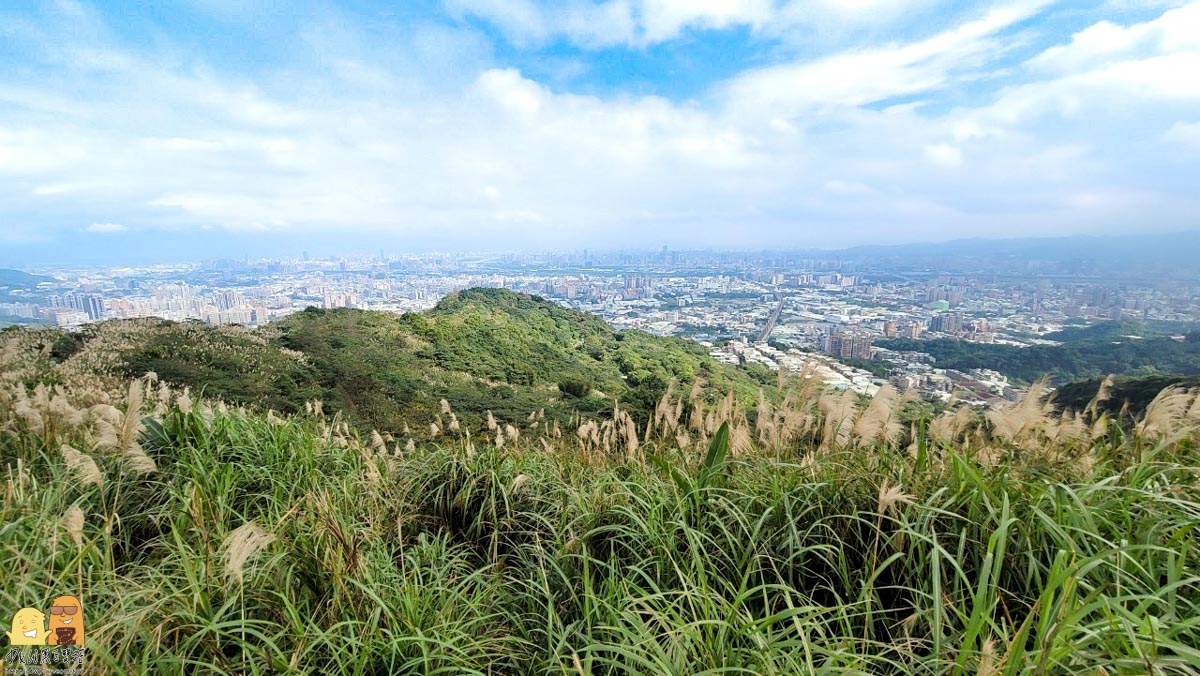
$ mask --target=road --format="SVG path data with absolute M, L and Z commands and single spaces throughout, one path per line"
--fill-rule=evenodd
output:
M 771 315 L 759 336 L 756 342 L 766 342 L 777 323 L 782 311 L 784 304 L 783 296 L 777 291 L 773 293 L 778 303 L 778 305 Z

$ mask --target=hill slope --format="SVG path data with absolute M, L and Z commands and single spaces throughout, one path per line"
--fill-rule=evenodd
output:
M 90 326 L 75 334 L 50 329 L 28 333 L 49 346 L 41 369 L 57 368 L 80 377 L 130 377 L 153 371 L 165 382 L 203 392 L 209 397 L 288 412 L 302 409 L 305 402 L 316 399 L 365 427 L 393 430 L 399 420 L 430 422 L 436 419 L 445 398 L 467 425 L 479 426 L 490 409 L 501 422 L 520 422 L 541 409 L 552 419 L 612 410 L 614 399 L 643 421 L 673 379 L 685 387 L 699 377 L 722 393 L 733 387 L 748 402 L 759 384 L 745 371 L 719 364 L 694 342 L 631 331 L 617 331 L 597 317 L 559 306 L 546 300 L 499 289 L 472 289 L 449 295 L 430 312 L 401 315 L 348 309 L 331 310 L 307 309 L 258 331 L 155 320 L 114 321 Z
M 1182 342 L 1171 339 L 1170 332 L 1151 328 L 1139 322 L 1121 320 L 1098 323 L 1092 326 L 1068 328 L 1046 336 L 1063 344 L 1019 347 L 1013 345 L 972 343 L 955 339 L 916 340 L 897 338 L 878 340 L 875 344 L 889 349 L 925 352 L 935 357 L 937 367 L 965 370 L 976 368 L 994 369 L 1019 382 L 1030 383 L 1045 375 L 1051 376 L 1056 384 L 1103 377 L 1108 374 L 1132 376 L 1181 374 L 1200 375 L 1200 332 L 1191 332 Z
M 700 345 L 679 339 L 662 338 L 639 332 L 617 332 L 597 317 L 565 308 L 543 299 L 497 289 L 471 289 L 446 296 L 431 312 L 400 315 L 350 310 L 305 310 L 270 327 L 278 344 L 304 354 L 318 374 L 327 400 L 373 424 L 381 424 L 402 412 L 409 418 L 434 417 L 443 398 L 471 423 L 490 409 L 504 420 L 519 420 L 544 407 L 548 414 L 563 415 L 576 411 L 594 412 L 612 407 L 613 398 L 643 414 L 651 409 L 672 378 L 686 384 L 699 377 L 723 390 L 735 386 L 748 396 L 755 386 L 744 372 L 723 366 L 708 356 Z
M 53 282 L 53 278 L 40 275 L 33 275 L 19 270 L 7 269 L 0 269 L 0 287 L 5 287 L 19 289 L 31 289 L 36 287 L 39 283 L 46 282 Z

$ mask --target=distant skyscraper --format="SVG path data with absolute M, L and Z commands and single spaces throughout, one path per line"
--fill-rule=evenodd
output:
M 94 321 L 102 319 L 105 315 L 103 299 L 97 296 L 85 296 L 83 300 L 81 309 L 87 313 L 89 319 Z

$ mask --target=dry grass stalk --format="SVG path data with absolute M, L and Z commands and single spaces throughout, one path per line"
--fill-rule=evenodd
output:
M 102 485 L 103 477 L 96 463 L 92 457 L 79 451 L 71 446 L 63 444 L 60 450 L 68 469 L 69 473 L 73 474 L 81 486 L 96 485 Z
M 74 429 L 83 424 L 84 418 L 83 413 L 72 406 L 64 394 L 55 394 L 50 400 L 46 411 L 60 424 L 69 429 Z
M 877 507 L 877 514 L 883 516 L 898 510 L 899 506 L 911 504 L 915 501 L 915 497 L 904 492 L 901 486 L 897 485 L 893 486 L 886 479 L 880 487 L 879 491 Z
M 968 431 L 974 419 L 974 410 L 970 405 L 961 404 L 952 411 L 947 411 L 934 419 L 930 426 L 930 433 L 936 438 L 945 442 L 953 442 L 963 437 Z
M 994 639 L 988 638 L 982 644 L 977 672 L 978 676 L 992 676 L 1000 672 L 995 662 L 996 652 L 996 643 Z
M 119 431 L 119 442 L 118 446 L 123 458 L 131 469 L 141 474 L 156 472 L 157 468 L 153 459 L 149 457 L 141 447 L 138 440 L 140 434 L 144 429 L 141 419 L 141 408 L 143 403 L 144 391 L 143 385 L 139 379 L 130 381 L 126 402 L 126 412 Z
M 27 427 L 41 435 L 45 427 L 45 422 L 41 414 L 31 401 L 23 397 L 18 399 L 13 409 L 15 414 Z M 20 391 L 24 394 L 23 387 Z
M 1084 415 L 1090 419 L 1094 420 L 1097 415 L 1100 404 L 1109 400 L 1111 396 L 1111 391 L 1114 381 L 1114 375 L 1108 375 L 1101 383 L 1095 396 L 1089 401 L 1084 410 Z
M 232 531 L 222 544 L 225 553 L 225 569 L 227 576 L 240 583 L 243 579 L 244 569 L 248 560 L 275 540 L 275 536 L 267 532 L 251 521 Z
M 825 422 L 822 437 L 821 447 L 825 449 L 844 446 L 848 444 L 852 433 L 857 412 L 856 405 L 856 396 L 854 392 L 847 389 L 838 394 L 828 394 L 821 397 L 818 404 L 825 416 Z
M 876 393 L 855 424 L 853 430 L 853 435 L 863 441 L 868 443 L 879 442 L 889 445 L 898 437 L 902 429 L 896 415 L 900 396 L 898 392 L 889 384 L 884 384 Z
M 177 396 L 175 404 L 182 413 L 187 414 L 191 412 L 193 407 L 193 402 L 190 396 L 189 390 L 186 387 L 183 392 Z
M 1139 435 L 1147 437 L 1176 438 L 1187 434 L 1189 427 L 1187 423 L 1188 415 L 1191 408 L 1193 393 L 1178 386 L 1164 388 L 1149 404 L 1143 418 L 1138 424 L 1136 429 Z
M 523 487 L 531 480 L 528 474 L 520 474 L 514 478 L 509 487 L 509 495 L 515 495 L 520 492 Z
M 375 487 L 381 485 L 382 477 L 375 459 L 376 457 L 369 449 L 359 447 L 358 451 L 361 456 L 365 475 L 369 484 Z M 383 448 L 382 454 L 386 454 L 386 447 Z
M 85 517 L 81 508 L 76 505 L 72 505 L 63 516 L 63 525 L 69 536 L 76 546 L 77 549 L 83 549 L 83 530 L 85 522 Z
M 1044 396 L 1047 390 L 1047 383 L 1044 378 L 1032 384 L 1021 400 L 1015 404 L 993 408 L 987 415 L 988 420 L 992 423 L 994 434 L 1006 442 L 1013 443 L 1036 440 L 1041 433 L 1052 429 L 1054 423 L 1053 406 Z
M 655 407 L 654 414 L 648 423 L 647 432 L 648 439 L 656 428 L 662 431 L 663 434 L 674 433 L 674 428 L 672 425 L 672 413 L 675 409 L 672 399 L 675 386 L 675 382 L 673 378 L 668 384 L 667 388 Z

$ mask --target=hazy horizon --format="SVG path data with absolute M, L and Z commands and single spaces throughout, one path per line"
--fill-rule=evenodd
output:
M 205 250 L 203 237 L 192 240 L 196 245 L 166 253 L 133 249 L 122 252 L 58 249 L 44 260 L 0 254 L 0 269 L 15 269 L 24 271 L 137 267 L 157 265 L 197 265 L 219 261 L 316 260 L 365 259 L 440 256 L 564 256 L 589 252 L 595 256 L 641 255 L 654 256 L 666 251 L 677 254 L 727 254 L 733 256 L 773 255 L 788 256 L 826 255 L 833 259 L 866 256 L 878 262 L 878 256 L 906 256 L 910 254 L 939 257 L 960 254 L 990 257 L 1032 254 L 1043 259 L 1098 258 L 1128 262 L 1144 262 L 1147 257 L 1174 262 L 1190 260 L 1192 247 L 1200 245 L 1200 229 L 1163 233 L 1130 235 L 1108 234 L 1009 238 L 973 237 L 834 247 L 744 247 L 656 245 L 541 248 L 447 248 L 381 245 L 352 248 L 334 245 L 330 248 L 310 247 L 311 240 L 299 240 L 283 246 L 277 239 L 267 238 L 258 243 L 262 247 L 238 249 L 227 240 L 209 241 Z

